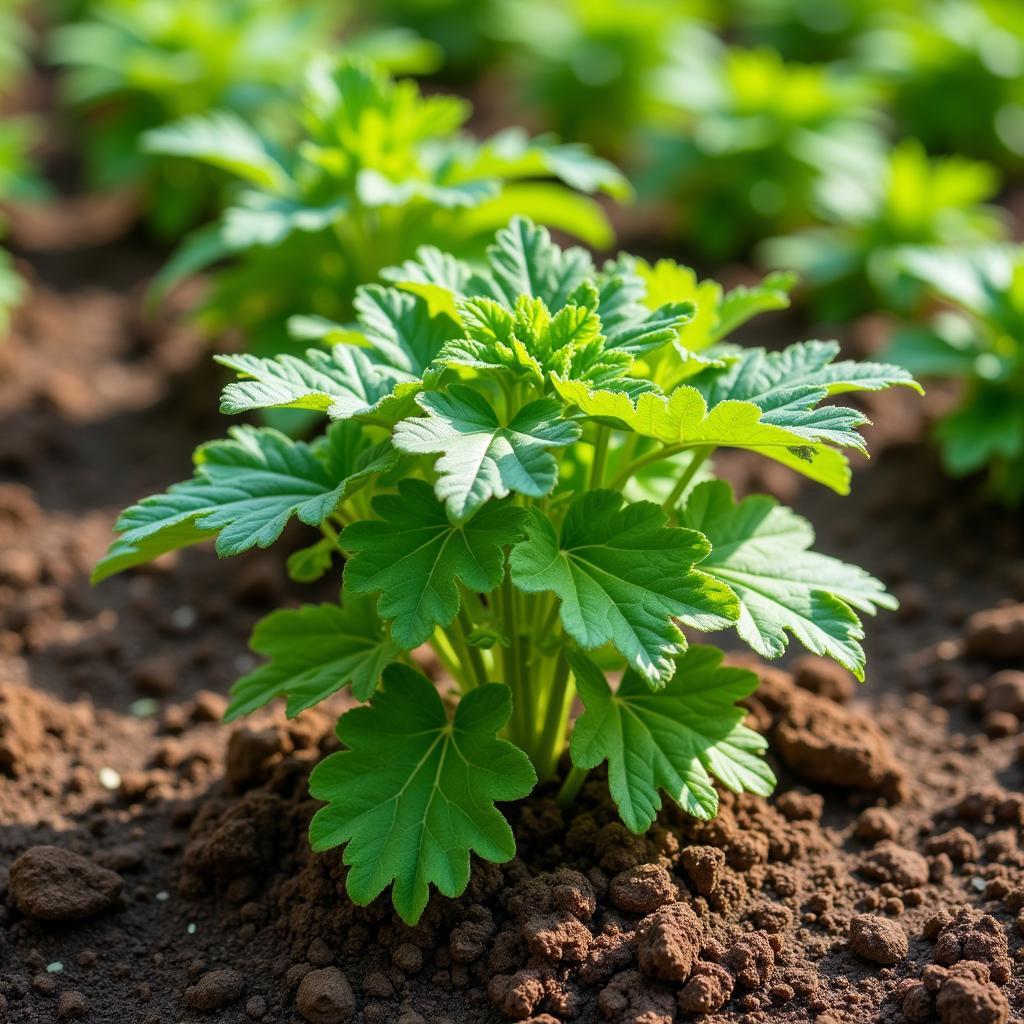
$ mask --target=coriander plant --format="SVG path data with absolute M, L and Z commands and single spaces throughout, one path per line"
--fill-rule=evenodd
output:
M 785 62 L 774 49 L 725 47 L 711 39 L 696 47 L 685 42 L 676 48 L 673 62 L 660 77 L 660 99 L 667 112 L 653 129 L 648 168 L 637 182 L 642 195 L 673 197 L 680 220 L 676 228 L 692 244 L 713 259 L 734 258 L 768 233 L 789 230 L 808 224 L 815 191 L 822 178 L 821 153 L 839 142 L 856 151 L 880 147 L 873 90 L 865 78 L 833 66 Z
M 958 405 L 938 423 L 937 435 L 946 469 L 957 477 L 988 469 L 993 490 L 1010 504 L 1024 501 L 1024 247 L 1007 245 L 962 250 L 922 249 L 902 252 L 899 266 L 944 305 L 923 323 L 909 324 L 895 334 L 888 356 L 919 376 L 954 379 L 963 383 Z
M 999 211 L 986 203 L 999 189 L 999 176 L 993 165 L 957 156 L 930 158 L 917 140 L 907 139 L 886 152 L 869 149 L 857 151 L 846 145 L 821 149 L 824 176 L 817 187 L 817 213 L 823 224 L 784 237 L 766 240 L 760 251 L 767 265 L 795 268 L 806 281 L 818 316 L 838 322 L 879 307 L 905 311 L 913 301 L 915 289 L 907 289 L 907 279 L 898 274 L 894 259 L 900 247 L 923 245 L 971 245 L 1004 237 L 1007 225 Z
M 963 154 L 986 159 L 1019 173 L 1024 162 L 1024 7 L 1016 0 L 932 0 L 928 3 L 886 3 L 860 41 L 854 57 L 885 81 L 891 97 L 890 106 L 899 132 L 917 137 L 932 151 Z
M 563 137 L 586 141 L 599 151 L 622 161 L 630 159 L 636 146 L 635 129 L 649 121 L 659 73 L 667 66 L 672 43 L 706 44 L 705 36 L 694 39 L 697 29 L 679 0 L 638 0 L 626 5 L 614 0 L 573 0 L 557 5 L 538 0 L 497 0 L 490 22 L 491 34 L 509 47 L 508 70 L 522 95 L 521 101 L 526 110 L 539 110 L 545 124 Z
M 194 478 L 127 509 L 116 526 L 120 535 L 96 570 L 97 580 L 205 538 L 224 556 L 271 545 L 292 517 L 320 532 L 318 540 L 289 559 L 294 576 L 311 580 L 344 560 L 339 602 L 276 611 L 257 625 L 251 646 L 268 660 L 233 687 L 230 721 L 280 697 L 292 716 L 348 686 L 359 706 L 341 716 L 337 731 L 344 748 L 314 768 L 310 792 L 325 803 L 310 825 L 315 850 L 346 845 L 347 887 L 353 901 L 364 905 L 392 884 L 394 906 L 405 921 L 418 920 L 433 884 L 446 896 L 464 891 L 472 853 L 500 863 L 514 856 L 513 833 L 494 803 L 525 797 L 539 780 L 557 780 L 562 802 L 571 802 L 588 771 L 606 761 L 610 790 L 626 826 L 639 833 L 651 826 L 664 794 L 693 816 L 710 819 L 719 807 L 715 784 L 767 795 L 774 784 L 763 738 L 746 726 L 741 701 L 758 685 L 753 672 L 723 665 L 720 649 L 689 642 L 682 628 L 700 633 L 731 629 L 765 658 L 782 655 L 790 636 L 864 676 L 861 613 L 895 605 L 878 581 L 862 570 L 813 551 L 810 523 L 764 495 L 738 499 L 708 468 L 718 448 L 747 448 L 843 493 L 851 475 L 842 449 L 863 450 L 860 411 L 823 400 L 843 392 L 915 385 L 905 369 L 836 359 L 837 345 L 812 340 L 775 353 L 729 346 L 726 335 L 755 312 L 785 304 L 786 279 L 726 293 L 667 260 L 652 266 L 624 255 L 598 269 L 584 250 L 557 248 L 545 230 L 516 217 L 475 267 L 430 247 L 386 275 L 392 286 L 364 285 L 357 297 L 358 327 L 330 349 L 266 359 L 245 355 L 220 358 L 241 377 L 225 388 L 222 409 L 231 414 L 277 406 L 320 411 L 332 424 L 311 444 L 247 425 L 196 451 Z M 457 690 L 446 700 L 417 667 L 417 648 L 430 645 Z M 585 710 L 572 726 L 569 712 L 577 695 Z
M 303 96 L 290 108 L 298 139 L 287 149 L 227 112 L 192 118 L 147 135 L 145 143 L 149 151 L 186 157 L 230 171 L 240 184 L 220 220 L 189 238 L 161 275 L 160 290 L 219 259 L 229 262 L 214 272 L 212 289 L 201 316 L 211 330 L 241 329 L 254 348 L 280 347 L 286 319 L 295 309 L 327 318 L 348 318 L 356 286 L 376 280 L 382 267 L 412 257 L 421 244 L 440 243 L 460 258 L 480 255 L 488 238 L 518 210 L 602 249 L 613 241 L 608 221 L 597 201 L 582 193 L 604 193 L 623 198 L 630 188 L 617 170 L 582 147 L 529 138 L 520 128 L 507 129 L 481 142 L 459 131 L 471 112 L 465 100 L 442 94 L 422 96 L 414 81 L 396 81 L 366 60 L 345 57 L 314 62 L 307 76 Z
M 86 167 L 92 186 L 102 188 L 133 184 L 145 190 L 145 210 L 154 230 L 173 238 L 199 221 L 214 201 L 221 180 L 207 168 L 184 161 L 160 158 L 139 148 L 139 137 L 146 131 L 184 117 L 228 110 L 267 129 L 276 124 L 283 104 L 296 93 L 303 70 L 318 52 L 335 45 L 353 15 L 349 4 L 323 0 L 92 0 L 78 18 L 54 28 L 50 51 L 53 61 L 63 68 L 62 89 L 67 103 L 83 114 Z M 347 43 L 408 72 L 432 70 L 438 61 L 434 48 L 400 30 L 347 38 Z

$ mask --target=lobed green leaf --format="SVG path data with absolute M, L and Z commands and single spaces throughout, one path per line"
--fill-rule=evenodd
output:
M 711 548 L 704 536 L 694 530 L 666 527 L 667 516 L 653 503 L 640 502 L 622 507 L 623 497 L 615 491 L 602 490 L 585 493 L 573 502 L 559 531 L 541 511 L 532 508 L 525 525 L 526 537 L 512 548 L 510 568 L 513 584 L 525 593 L 553 592 L 560 600 L 560 619 L 567 633 L 585 650 L 611 643 L 652 687 L 663 686 L 674 670 L 674 656 L 686 651 L 686 641 L 675 620 L 702 630 L 724 629 L 734 623 L 740 610 L 731 589 L 693 567 L 707 557 Z
M 732 791 L 769 796 L 777 780 L 762 756 L 768 744 L 764 738 L 742 724 L 747 711 L 735 703 L 749 696 L 758 687 L 757 675 L 745 669 L 721 666 L 722 651 L 694 644 L 673 664 L 673 671 L 663 688 L 653 693 L 639 673 L 629 669 L 614 692 L 595 663 L 579 653 L 568 654 L 584 712 L 576 721 L 570 740 L 571 761 L 580 769 L 591 769 L 607 759 L 610 792 L 624 823 L 636 834 L 647 831 L 661 806 L 660 789 L 687 813 L 705 821 L 716 816 L 719 801 L 713 778 Z
M 353 709 L 342 717 L 336 731 L 348 750 L 330 755 L 314 769 L 310 779 L 310 794 L 328 804 L 313 817 L 309 834 L 314 850 L 322 851 L 344 843 L 348 894 L 357 905 L 367 905 L 391 884 L 394 908 L 408 925 L 417 923 L 426 905 L 432 883 L 444 896 L 458 897 L 468 885 L 471 853 L 500 864 L 513 858 L 516 844 L 510 827 L 493 803 L 526 797 L 536 783 L 536 775 L 525 753 L 496 735 L 511 717 L 511 693 L 505 685 L 487 684 L 464 695 L 450 720 L 433 684 L 406 666 L 392 665 L 385 670 L 383 685 L 369 707 Z

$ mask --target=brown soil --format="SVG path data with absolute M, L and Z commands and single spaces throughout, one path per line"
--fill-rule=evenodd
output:
M 1024 1016 L 1024 855 L 1019 846 L 1024 815 L 1020 730 L 1024 715 L 1024 564 L 1020 520 L 985 505 L 976 487 L 946 482 L 925 446 L 906 442 L 922 426 L 903 395 L 871 402 L 875 419 L 897 427 L 873 440 L 883 453 L 857 473 L 852 499 L 800 489 L 773 471 L 760 480 L 742 458 L 728 463 L 729 476 L 786 491 L 819 526 L 821 547 L 877 571 L 902 597 L 902 611 L 868 623 L 871 678 L 858 692 L 846 674 L 813 657 L 767 669 L 749 713 L 769 736 L 781 784 L 773 799 L 725 797 L 718 821 L 700 825 L 667 808 L 647 837 L 633 837 L 618 822 L 599 773 L 586 785 L 572 814 L 562 814 L 545 788 L 509 809 L 520 852 L 507 866 L 478 864 L 465 897 L 433 901 L 416 929 L 400 924 L 384 899 L 358 909 L 345 898 L 342 856 L 310 854 L 304 832 L 315 806 L 305 793 L 308 767 L 334 744 L 331 715 L 315 710 L 287 724 L 276 710 L 231 730 L 217 723 L 228 685 L 251 662 L 245 643 L 253 620 L 271 607 L 311 595 L 284 580 L 277 554 L 220 565 L 209 551 L 194 550 L 91 590 L 86 580 L 120 506 L 187 473 L 189 445 L 224 431 L 214 412 L 217 380 L 203 342 L 169 316 L 150 324 L 137 311 L 153 254 L 123 241 L 104 249 L 33 253 L 36 290 L 0 360 L 0 1021 L 242 1021 L 473 1024 L 503 1021 L 653 1024 L 681 1021 L 996 1024 Z

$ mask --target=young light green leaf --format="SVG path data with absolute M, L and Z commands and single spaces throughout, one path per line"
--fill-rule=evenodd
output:
M 762 657 L 777 658 L 787 649 L 787 631 L 814 653 L 830 656 L 862 680 L 866 656 L 859 642 L 865 634 L 854 608 L 871 615 L 879 608 L 894 608 L 897 604 L 878 580 L 859 568 L 809 550 L 815 535 L 808 522 L 766 495 L 755 495 L 735 504 L 730 486 L 724 481 L 707 481 L 695 487 L 680 518 L 681 523 L 704 533 L 712 543 L 712 551 L 701 567 L 730 586 L 740 600 L 740 617 L 736 625 L 737 632 Z
M 405 419 L 394 427 L 393 441 L 399 450 L 414 454 L 441 453 L 434 467 L 438 475 L 435 488 L 438 499 L 446 502 L 450 516 L 457 521 L 464 520 L 492 498 L 504 498 L 512 491 L 534 497 L 546 495 L 555 485 L 558 467 L 548 448 L 568 446 L 580 436 L 580 426 L 561 418 L 561 404 L 552 399 L 540 399 L 523 406 L 507 424 L 502 424 L 484 396 L 464 385 L 451 385 L 447 392 L 429 392 L 417 395 L 417 402 L 428 416 Z
M 381 520 L 363 520 L 346 527 L 341 536 L 341 546 L 354 554 L 346 564 L 344 576 L 347 589 L 357 594 L 380 593 L 378 612 L 384 620 L 391 621 L 394 639 L 403 649 L 411 649 L 427 641 L 437 626 L 447 627 L 459 612 L 458 581 L 477 593 L 489 593 L 504 579 L 504 546 L 520 539 L 525 511 L 504 502 L 491 502 L 462 524 L 452 524 L 429 484 L 419 480 L 403 480 L 396 495 L 375 496 L 371 506 Z
M 643 436 L 652 437 L 675 449 L 710 446 L 748 449 L 773 459 L 842 494 L 849 492 L 850 469 L 845 457 L 822 441 L 812 440 L 797 431 L 763 421 L 761 410 L 753 402 L 730 400 L 720 402 L 709 409 L 706 400 L 696 387 L 681 385 L 668 397 L 652 392 L 641 394 L 635 399 L 623 391 L 593 390 L 584 382 L 568 380 L 552 375 L 554 389 L 566 401 L 588 416 L 621 429 L 631 430 Z
M 372 599 L 344 595 L 342 604 L 305 605 L 299 608 L 275 611 L 257 623 L 250 641 L 251 650 L 271 660 L 235 682 L 224 720 L 230 722 L 263 706 L 279 696 L 287 699 L 286 714 L 290 718 L 319 703 L 349 684 L 358 701 L 370 698 L 386 665 L 398 656 L 399 650 L 375 612 Z
M 622 496 L 612 490 L 589 491 L 574 501 L 559 533 L 548 518 L 535 508 L 526 522 L 526 537 L 511 550 L 510 569 L 514 586 L 527 593 L 554 592 L 561 601 L 560 616 L 567 633 L 582 647 L 589 650 L 610 642 L 653 687 L 664 685 L 674 670 L 674 656 L 686 651 L 686 641 L 674 619 L 705 631 L 725 628 L 734 623 L 739 613 L 736 597 L 728 587 L 693 567 L 711 551 L 706 538 L 694 530 L 666 528 L 666 516 L 657 505 L 643 501 L 622 508 Z
M 396 453 L 388 446 L 372 446 L 359 435 L 353 439 L 349 428 L 339 424 L 318 446 L 295 441 L 269 428 L 235 427 L 228 439 L 203 445 L 195 452 L 195 477 L 126 509 L 114 527 L 120 535 L 92 575 L 96 582 L 169 551 L 217 536 L 216 549 L 220 556 L 236 555 L 255 546 L 267 547 L 277 540 L 288 521 L 294 516 L 307 525 L 320 526 L 352 489 L 370 475 L 393 467 Z
M 791 345 L 779 352 L 768 352 L 763 349 L 745 349 L 726 370 L 709 369 L 690 379 L 689 384 L 701 392 L 711 406 L 730 400 L 754 402 L 762 411 L 761 422 L 786 428 L 808 439 L 864 451 L 864 441 L 856 429 L 869 421 L 858 409 L 819 404 L 828 396 L 857 391 L 878 391 L 893 386 L 905 386 L 921 392 L 921 388 L 904 368 L 887 364 L 851 361 L 833 362 L 840 349 L 836 342 L 809 341 Z
M 392 902 L 403 920 L 414 925 L 426 907 L 431 883 L 446 897 L 459 896 L 468 884 L 471 853 L 500 864 L 513 858 L 516 843 L 509 825 L 493 804 L 526 796 L 536 784 L 536 775 L 525 753 L 497 736 L 511 715 L 511 694 L 504 684 L 487 684 L 463 695 L 451 721 L 433 684 L 406 666 L 392 665 L 385 670 L 383 685 L 369 707 L 352 709 L 339 720 L 338 736 L 349 749 L 329 756 L 314 769 L 309 782 L 312 796 L 328 803 L 313 818 L 309 834 L 314 850 L 323 851 L 347 842 L 344 859 L 349 868 L 345 887 L 355 904 L 367 905 L 392 883 Z
M 585 712 L 576 720 L 570 741 L 571 760 L 580 769 L 591 769 L 607 759 L 610 792 L 624 823 L 637 834 L 647 831 L 661 806 L 660 789 L 687 813 L 705 821 L 716 816 L 719 800 L 711 779 L 715 778 L 731 791 L 770 795 L 777 779 L 761 756 L 768 745 L 764 738 L 742 724 L 747 712 L 735 703 L 750 695 L 758 687 L 757 675 L 745 669 L 721 666 L 722 653 L 714 648 L 694 644 L 677 662 L 664 688 L 653 693 L 638 673 L 628 670 L 614 693 L 593 661 L 575 652 L 568 655 Z

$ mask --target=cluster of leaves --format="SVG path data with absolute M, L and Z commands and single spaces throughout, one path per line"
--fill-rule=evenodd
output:
M 445 94 L 422 96 L 413 81 L 396 81 L 366 59 L 343 57 L 313 62 L 301 96 L 288 110 L 297 125 L 296 140 L 286 149 L 228 111 L 193 117 L 147 134 L 146 150 L 220 168 L 233 176 L 239 185 L 219 220 L 188 238 L 161 275 L 161 289 L 216 260 L 229 260 L 216 274 L 202 315 L 211 330 L 242 328 L 255 350 L 279 350 L 287 318 L 297 310 L 334 320 L 350 317 L 356 286 L 376 279 L 382 267 L 411 258 L 422 244 L 440 244 L 461 257 L 479 256 L 488 238 L 517 211 L 604 248 L 611 243 L 611 229 L 599 204 L 583 192 L 627 196 L 629 187 L 617 170 L 582 147 L 531 137 L 513 127 L 480 142 L 460 130 L 470 113 L 466 101 Z M 304 338 L 324 332 L 308 315 L 297 325 Z
M 760 248 L 767 264 L 797 269 L 812 290 L 817 313 L 826 320 L 840 321 L 875 308 L 908 310 L 916 289 L 908 289 L 908 279 L 897 272 L 896 257 L 904 246 L 963 246 L 1001 239 L 1008 228 L 998 210 L 986 203 L 999 189 L 999 177 L 993 165 L 960 157 L 929 157 L 920 143 L 910 139 L 886 151 L 839 146 L 823 149 L 823 176 L 817 191 L 817 211 L 824 224 L 766 242 Z
M 890 106 L 898 128 L 913 134 L 934 152 L 963 153 L 987 159 L 1019 172 L 1024 162 L 1024 7 L 1016 0 L 907 0 L 878 13 L 859 40 L 854 52 L 862 63 L 887 83 Z
M 863 451 L 861 411 L 825 400 L 845 392 L 917 385 L 897 366 L 836 360 L 837 345 L 812 340 L 775 353 L 730 346 L 727 334 L 757 312 L 785 305 L 788 279 L 728 292 L 667 260 L 652 266 L 624 255 L 598 269 L 584 249 L 557 247 L 543 228 L 516 217 L 475 267 L 429 246 L 357 293 L 358 323 L 329 348 L 273 358 L 221 357 L 240 377 L 223 391 L 223 412 L 285 407 L 326 413 L 332 424 L 313 442 L 294 441 L 268 428 L 241 427 L 197 451 L 193 478 L 126 510 L 98 579 L 207 538 L 222 556 L 271 545 L 291 518 L 321 531 L 318 540 L 289 559 L 293 576 L 311 580 L 345 559 L 340 602 L 276 611 L 257 626 L 251 646 L 269 660 L 235 684 L 229 720 L 281 697 L 292 715 L 347 687 L 363 705 L 342 715 L 337 729 L 344 748 L 314 770 L 310 792 L 325 803 L 310 827 L 316 850 L 346 844 L 347 888 L 355 902 L 368 903 L 392 883 L 395 908 L 410 923 L 421 915 L 432 883 L 447 896 L 463 891 L 471 854 L 502 862 L 515 852 L 511 830 L 494 804 L 524 796 L 539 779 L 555 778 L 568 741 L 572 767 L 562 781 L 561 800 L 571 800 L 589 769 L 607 761 L 611 793 L 628 828 L 649 828 L 664 795 L 698 818 L 711 818 L 719 805 L 715 785 L 767 794 L 774 783 L 762 738 L 746 726 L 741 701 L 757 686 L 753 672 L 724 666 L 716 648 L 689 644 L 682 627 L 703 632 L 730 628 L 766 658 L 781 656 L 791 637 L 864 677 L 861 614 L 895 605 L 880 583 L 862 570 L 813 551 L 810 523 L 764 495 L 736 501 L 729 486 L 708 473 L 709 457 L 721 447 L 752 450 L 844 493 L 849 486 L 846 450 Z M 412 651 L 430 643 L 461 692 L 446 701 L 416 669 Z M 577 693 L 585 710 L 570 731 L 570 708 Z M 607 675 L 626 670 L 617 688 Z
M 703 46 L 698 50 L 688 43 L 676 49 L 674 62 L 660 77 L 662 100 L 672 114 L 653 140 L 653 157 L 640 183 L 643 191 L 675 198 L 681 219 L 681 230 L 711 257 L 721 259 L 742 252 L 770 232 L 805 225 L 822 172 L 823 154 L 840 145 L 855 152 L 879 147 L 872 87 L 866 79 L 826 65 L 785 62 L 774 49 Z
M 899 268 L 927 288 L 929 295 L 944 304 L 927 322 L 907 325 L 895 335 L 888 356 L 921 377 L 951 378 L 963 383 L 959 405 L 938 424 L 937 434 L 945 464 L 950 472 L 959 477 L 987 468 L 993 489 L 1009 504 L 1024 502 L 1024 246 L 1001 245 L 954 251 L 939 249 L 908 250 L 900 254 Z
M 683 45 L 677 36 L 682 33 L 688 42 L 696 42 L 696 26 L 680 17 L 687 5 L 675 0 L 646 0 L 625 4 L 610 0 L 573 0 L 557 5 L 538 0 L 500 0 L 491 22 L 492 35 L 509 50 L 508 63 L 512 79 L 520 84 L 522 102 L 530 108 L 543 110 L 547 124 L 564 138 L 585 140 L 599 151 L 626 160 L 637 128 L 648 122 L 657 86 L 655 77 L 668 62 L 673 43 Z
M 921 14 L 924 0 L 832 0 L 827 5 L 800 0 L 727 0 L 722 6 L 727 10 L 727 27 L 737 39 L 746 45 L 772 46 L 788 60 L 805 61 L 849 61 L 863 53 L 865 38 L 896 11 Z M 867 52 L 863 56 L 867 61 L 871 54 Z
M 95 188 L 137 183 L 149 190 L 145 208 L 154 228 L 171 238 L 200 219 L 214 201 L 219 180 L 195 164 L 157 159 L 138 148 L 141 133 L 186 116 L 226 109 L 269 130 L 277 123 L 280 104 L 293 97 L 303 70 L 314 56 L 337 39 L 353 11 L 350 4 L 333 0 L 90 0 L 77 19 L 60 25 L 52 33 L 51 57 L 65 69 L 62 82 L 66 102 L 89 115 L 85 135 L 87 168 Z M 431 70 L 439 60 L 436 51 L 401 29 L 348 40 L 351 46 L 409 71 Z
M 404 0 L 391 0 L 376 16 L 412 18 L 418 29 L 440 42 L 464 70 L 474 64 L 460 44 L 468 40 L 487 57 L 487 71 L 500 68 L 502 92 L 565 137 L 585 142 L 624 165 L 646 199 L 675 202 L 680 218 L 675 226 L 691 246 L 714 260 L 744 256 L 759 239 L 812 225 L 822 217 L 819 187 L 833 188 L 834 170 L 853 161 L 875 185 L 885 176 L 890 139 L 916 138 L 933 154 L 959 153 L 1019 172 L 1024 151 L 1024 13 L 1017 0 L 734 0 L 646 0 L 628 5 L 578 0 L 553 5 L 534 0 L 487 0 L 466 14 L 463 0 L 421 5 Z M 891 223 L 879 223 L 885 236 L 899 236 L 905 229 L 896 210 Z M 473 31 L 456 40 L 450 28 L 463 13 Z M 873 159 L 869 168 L 858 159 L 861 150 Z

